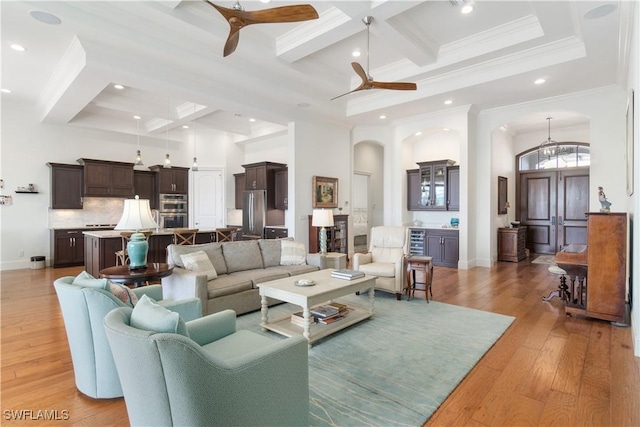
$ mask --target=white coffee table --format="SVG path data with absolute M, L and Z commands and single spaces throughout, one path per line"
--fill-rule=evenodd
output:
M 300 335 L 301 331 L 303 335 L 308 341 L 310 347 L 313 342 L 370 317 L 374 316 L 374 289 L 376 277 L 369 275 L 359 279 L 351 280 L 344 280 L 331 277 L 332 268 L 319 271 L 266 282 L 258 285 L 261 298 L 261 327 L 265 330 L 270 330 L 286 336 Z M 369 289 L 368 308 L 363 308 L 352 304 L 348 305 L 351 310 L 347 316 L 330 324 L 311 323 L 310 307 L 335 300 L 339 297 Z M 291 322 L 291 315 L 270 322 L 268 315 L 268 297 L 273 298 L 300 306 L 303 310 L 304 323 L 302 327 Z M 302 279 L 313 280 L 316 284 L 312 286 L 296 286 L 295 282 Z

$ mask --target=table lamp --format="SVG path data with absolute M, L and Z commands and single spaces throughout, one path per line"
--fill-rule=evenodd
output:
M 333 212 L 334 211 L 322 209 L 314 209 L 312 216 L 312 226 L 317 227 L 321 227 L 320 234 L 320 250 L 321 254 L 327 254 L 327 238 L 326 231 L 325 227 L 331 227 L 334 225 Z
M 151 214 L 149 200 L 141 199 L 136 194 L 135 199 L 126 199 L 124 202 L 124 208 L 122 217 L 115 227 L 116 230 L 135 230 L 127 244 L 127 250 L 130 262 L 129 269 L 142 269 L 147 267 L 148 243 L 144 234 L 139 231 L 142 229 L 149 229 L 156 228 L 157 225 Z

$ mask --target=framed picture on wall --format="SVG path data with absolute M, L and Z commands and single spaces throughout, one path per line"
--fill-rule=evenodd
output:
M 338 179 L 336 178 L 313 176 L 312 207 L 315 208 L 338 208 Z
M 508 189 L 507 182 L 508 182 L 506 177 L 498 176 L 498 214 L 501 215 L 507 214 L 507 193 Z

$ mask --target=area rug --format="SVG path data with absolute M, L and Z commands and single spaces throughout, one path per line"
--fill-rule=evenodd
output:
M 531 262 L 534 264 L 543 264 L 556 265 L 555 256 L 553 255 L 540 255 Z
M 513 317 L 496 314 L 435 302 L 427 303 L 422 299 L 396 301 L 395 296 L 376 291 L 375 316 L 316 342 L 309 352 L 310 410 L 310 426 L 420 426 L 429 418 L 474 366 L 500 337 L 513 321 Z M 281 337 L 273 332 L 262 332 L 259 327 L 260 311 L 238 317 L 238 327 L 274 337 Z M 269 309 L 269 317 L 273 319 L 300 310 L 295 305 L 283 304 Z M 350 295 L 339 301 L 366 307 L 368 295 Z

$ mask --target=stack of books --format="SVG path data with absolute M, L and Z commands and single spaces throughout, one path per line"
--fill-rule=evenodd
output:
M 331 274 L 332 277 L 347 280 L 352 280 L 364 277 L 365 275 L 363 272 L 355 270 L 345 269 L 341 269 L 339 270 L 334 270 Z
M 304 326 L 304 321 L 303 312 L 301 311 L 291 314 L 291 321 L 292 323 L 297 325 Z M 316 317 L 312 314 L 310 317 L 311 324 L 316 323 L 317 321 Z
M 329 324 L 339 320 L 343 318 L 348 314 L 349 310 L 348 306 L 344 304 L 332 302 L 325 305 L 314 307 L 310 309 L 311 313 L 317 318 L 317 322 L 323 324 Z

